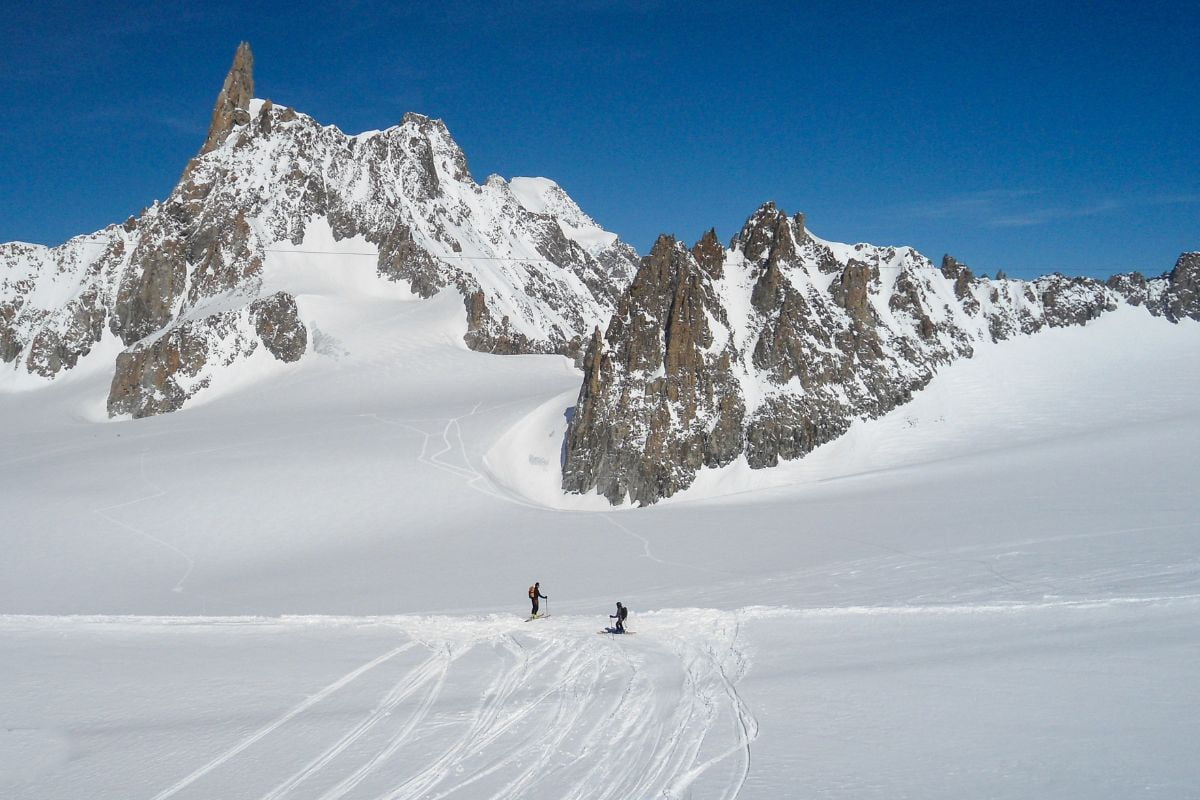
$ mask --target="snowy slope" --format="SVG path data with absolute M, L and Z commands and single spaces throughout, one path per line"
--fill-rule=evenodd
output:
M 464 349 L 461 303 L 451 291 L 422 302 L 398 286 L 390 297 L 354 281 L 327 283 L 313 270 L 296 296 L 322 343 L 299 365 L 208 393 L 176 415 L 109 422 L 95 391 L 105 373 L 80 371 L 51 386 L 21 384 L 12 372 L 0 397 L 0 504 L 5 510 L 0 567 L 0 709 L 0 781 L 6 798 L 243 797 L 855 797 L 1180 797 L 1198 782 L 1188 734 L 1200 700 L 1190 676 L 1200 638 L 1200 504 L 1192 487 L 1200 448 L 1200 325 L 1166 325 L 1132 308 L 1083 326 L 991 346 L 942 370 L 913 402 L 776 471 L 749 470 L 743 463 L 702 474 L 690 490 L 652 509 L 586 511 L 546 503 L 577 370 L 562 356 L 491 356 Z M 550 596 L 551 618 L 526 624 L 524 588 L 536 578 Z M 625 640 L 595 634 L 618 598 L 634 610 Z

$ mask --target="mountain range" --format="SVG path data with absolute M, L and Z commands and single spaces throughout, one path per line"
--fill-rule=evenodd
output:
M 574 493 L 600 493 L 612 503 L 651 504 L 689 487 L 700 470 L 744 460 L 754 469 L 801 457 L 846 432 L 854 420 L 881 415 L 913 398 L 944 364 L 973 355 L 977 348 L 1049 328 L 1082 325 L 1123 305 L 1137 306 L 1166 323 L 1200 319 L 1200 253 L 1182 253 L 1172 270 L 1152 279 L 1133 272 L 1104 281 L 1053 274 L 1030 282 L 978 275 L 949 255 L 937 265 L 911 248 L 829 242 L 810 232 L 804 218 L 765 202 L 726 245 L 711 231 L 691 246 L 664 235 L 644 257 L 588 216 L 555 182 L 542 178 L 472 178 L 465 156 L 441 121 L 410 113 L 388 130 L 349 135 L 288 107 L 254 97 L 253 54 L 243 42 L 217 99 L 208 136 L 168 197 L 123 222 L 53 247 L 13 242 L 0 246 L 0 360 L 35 382 L 54 382 L 86 361 L 111 370 L 108 416 L 140 418 L 179 410 L 236 367 L 268 359 L 285 365 L 335 350 L 306 306 L 305 284 L 315 269 L 327 274 L 364 261 L 374 265 L 374 280 L 423 299 L 447 291 L 460 295 L 466 321 L 465 348 L 494 354 L 556 354 L 573 359 L 584 375 L 562 447 L 562 489 Z

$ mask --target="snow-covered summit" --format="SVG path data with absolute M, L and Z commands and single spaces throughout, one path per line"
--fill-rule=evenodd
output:
M 615 245 L 618 239 L 616 234 L 606 231 L 580 208 L 558 184 L 546 178 L 514 177 L 509 182 L 510 189 L 524 208 L 532 213 L 549 216 L 556 220 L 566 237 L 579 244 L 592 255 L 599 255 Z
M 466 345 L 489 352 L 578 354 L 584 336 L 607 318 L 635 266 L 636 252 L 597 225 L 553 182 L 532 180 L 474 182 L 464 155 L 442 121 L 411 113 L 389 129 L 354 136 L 269 100 L 253 99 L 252 54 L 243 42 L 217 101 L 208 138 L 168 198 L 134 218 L 52 249 L 11 243 L 0 247 L 0 358 L 22 372 L 48 379 L 76 366 L 105 337 L 121 342 L 108 405 L 110 413 L 140 416 L 173 410 L 211 383 L 222 368 L 266 350 L 288 363 L 306 354 L 311 316 L 303 295 L 304 279 L 315 269 L 348 276 L 370 271 L 384 296 L 388 281 L 402 283 L 413 296 L 429 297 L 448 287 L 462 295 L 467 319 Z

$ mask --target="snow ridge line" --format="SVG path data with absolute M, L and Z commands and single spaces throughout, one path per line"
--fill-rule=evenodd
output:
M 304 700 L 283 715 L 196 770 L 170 787 L 155 795 L 151 800 L 166 800 L 184 789 L 279 728 L 292 719 L 333 694 L 362 675 L 400 654 L 416 646 L 416 642 L 410 642 L 393 649 L 358 667 Z
M 461 428 L 460 420 L 479 414 L 482 403 L 477 403 L 469 413 L 447 419 L 440 435 L 442 447 L 436 452 L 430 454 L 430 443 L 435 435 L 423 430 L 412 423 L 433 420 L 411 420 L 389 419 L 373 413 L 360 415 L 380 423 L 404 428 L 423 437 L 420 453 L 417 457 L 418 462 L 464 480 L 468 487 L 486 496 L 535 510 L 562 513 L 578 513 L 567 509 L 562 509 L 530 502 L 514 493 L 502 490 L 484 473 L 475 468 L 468 454 Z M 613 527 L 640 543 L 643 551 L 638 555 L 663 565 L 688 569 L 716 575 L 733 576 L 731 572 L 698 565 L 661 559 L 653 554 L 649 539 L 619 522 L 608 513 L 602 513 L 598 515 Z M 467 467 L 445 462 L 442 457 L 456 449 L 451 437 L 457 438 L 457 449 Z
M 1005 613 L 1062 609 L 1087 610 L 1122 606 L 1167 605 L 1174 603 L 1192 603 L 1200 601 L 1200 593 L 1177 595 L 1143 596 L 1117 596 L 1106 598 L 1085 598 L 1073 600 L 1051 599 L 1040 601 L 1020 601 L 967 604 L 876 606 L 844 606 L 797 608 L 781 606 L 749 606 L 739 610 L 745 617 L 751 619 L 789 616 L 807 618 L 847 616 L 904 615 L 965 615 L 983 613 Z
M 262 615 L 228 616 L 0 614 L 0 629 L 33 630 L 67 626 L 114 627 L 192 627 L 203 628 L 255 626 L 339 627 L 386 626 L 406 629 L 414 623 L 429 624 L 470 621 L 480 626 L 479 639 L 496 638 L 498 625 L 507 630 L 519 630 L 515 625 L 526 618 L 509 614 L 453 616 L 412 614 L 384 615 Z M 804 607 L 754 605 L 732 610 L 694 608 L 696 607 L 652 609 L 640 613 L 639 618 L 653 618 L 660 615 L 683 612 L 718 611 L 722 613 L 737 613 L 748 619 L 782 616 L 818 617 L 835 616 L 999 613 L 1062 608 L 1089 609 L 1129 605 L 1161 605 L 1200 601 L 1200 592 L 1175 595 L 1122 596 L 1073 599 L 1047 599 L 1039 602 L 1023 601 L 955 604 L 814 606 Z M 590 620 L 596 615 L 554 615 L 561 620 Z

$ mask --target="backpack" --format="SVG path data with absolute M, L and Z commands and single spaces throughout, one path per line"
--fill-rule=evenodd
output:
M 528 598 L 533 599 L 537 594 L 537 589 L 535 585 L 530 585 L 528 592 Z
M 622 606 L 619 613 L 619 618 L 623 623 L 626 619 L 628 614 L 628 606 Z

